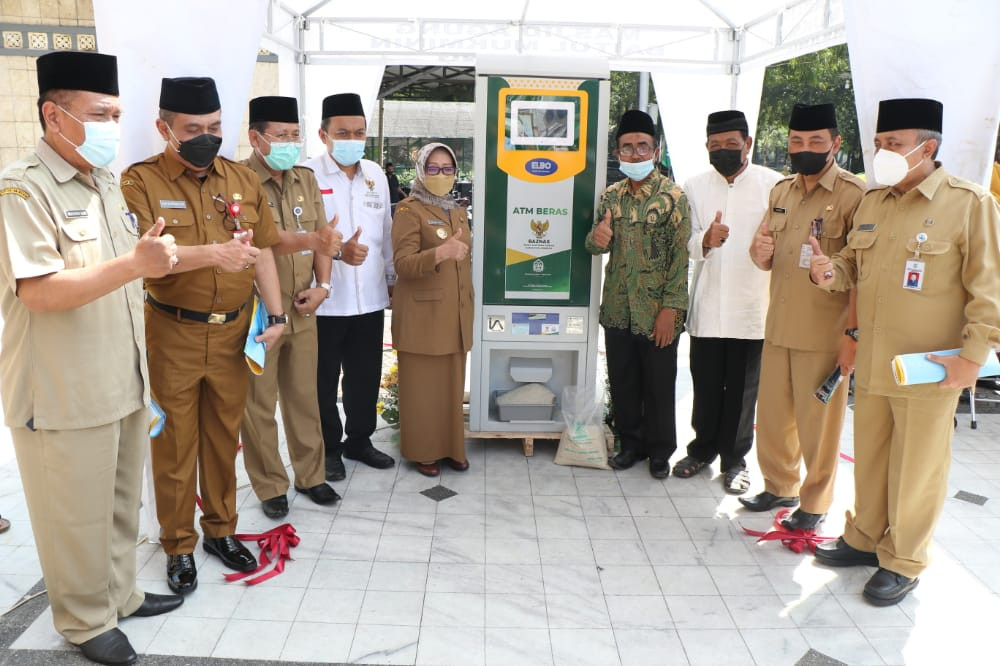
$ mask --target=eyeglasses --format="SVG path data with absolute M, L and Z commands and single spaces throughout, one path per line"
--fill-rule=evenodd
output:
M 299 132 L 289 133 L 283 133 L 279 135 L 272 135 L 266 132 L 261 134 L 263 134 L 273 140 L 272 142 L 285 143 L 293 142 L 297 143 L 301 142 L 301 135 Z
M 641 157 L 645 157 L 649 155 L 654 151 L 655 148 L 646 143 L 641 143 L 634 147 L 630 144 L 627 144 L 619 149 L 617 150 L 621 156 L 628 157 L 632 157 L 633 155 L 637 155 Z
M 237 202 L 230 202 L 221 193 L 212 196 L 215 208 L 219 213 L 223 215 L 223 226 L 228 231 L 234 231 L 240 229 L 240 224 L 238 219 L 241 212 L 241 205 Z
M 432 176 L 440 174 L 449 175 L 454 175 L 456 172 L 456 168 L 453 166 L 447 166 L 443 167 L 435 166 L 426 166 L 424 170 L 426 175 L 430 175 Z

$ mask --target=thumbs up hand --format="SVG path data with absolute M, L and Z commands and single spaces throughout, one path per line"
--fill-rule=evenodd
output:
M 751 257 L 755 264 L 761 267 L 769 268 L 774 254 L 775 247 L 773 237 L 765 221 L 761 225 L 758 231 L 755 235 L 754 240 L 751 246 Z
M 161 235 L 165 225 L 165 220 L 160 216 L 156 222 L 138 241 L 132 252 L 135 260 L 138 277 L 161 277 L 169 273 L 178 262 L 177 249 L 174 237 L 170 234 Z
M 603 218 L 594 229 L 593 234 L 593 242 L 603 249 L 607 249 L 613 237 L 613 231 L 611 225 L 611 211 L 607 210 Z
M 364 261 L 368 252 L 368 246 L 359 242 L 359 238 L 363 229 L 359 226 L 349 240 L 343 243 L 341 247 L 341 260 L 348 265 L 357 266 L 361 265 Z
M 435 259 L 437 264 L 449 259 L 457 261 L 461 261 L 468 255 L 469 247 L 466 241 L 462 240 L 465 231 L 460 227 L 453 235 L 440 245 L 435 248 Z
M 339 215 L 334 215 L 333 219 L 326 225 L 317 230 L 316 234 L 318 245 L 314 250 L 319 254 L 333 257 L 337 255 L 341 250 L 343 239 L 343 234 L 335 229 L 339 221 Z
M 810 276 L 813 282 L 822 288 L 832 284 L 835 273 L 835 268 L 830 258 L 824 255 L 818 241 L 815 237 L 810 236 L 809 241 L 813 251 L 813 255 L 810 261 Z
M 728 238 L 730 230 L 728 226 L 722 223 L 722 215 L 721 211 L 717 211 L 714 219 L 704 234 L 702 241 L 703 248 L 717 248 L 722 246 Z

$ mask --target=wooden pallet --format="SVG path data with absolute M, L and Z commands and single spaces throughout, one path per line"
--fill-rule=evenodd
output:
M 468 424 L 466 424 L 465 437 L 483 439 L 506 439 L 521 440 L 525 457 L 531 457 L 534 453 L 534 439 L 557 440 L 561 438 L 562 432 L 518 432 L 510 431 L 488 432 L 476 432 L 468 430 Z M 607 448 L 610 453 L 614 450 L 615 437 L 605 424 L 604 430 Z

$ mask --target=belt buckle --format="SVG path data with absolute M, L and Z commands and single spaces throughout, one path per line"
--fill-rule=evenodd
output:
M 208 316 L 207 323 L 210 324 L 220 325 L 226 323 L 226 313 L 210 313 Z

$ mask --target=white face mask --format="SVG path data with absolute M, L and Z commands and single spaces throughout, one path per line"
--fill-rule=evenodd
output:
M 873 159 L 873 169 L 876 180 L 882 185 L 893 186 L 902 181 L 908 173 L 922 164 L 923 159 L 911 168 L 905 158 L 920 149 L 926 142 L 926 140 L 904 155 L 883 148 L 878 150 Z

